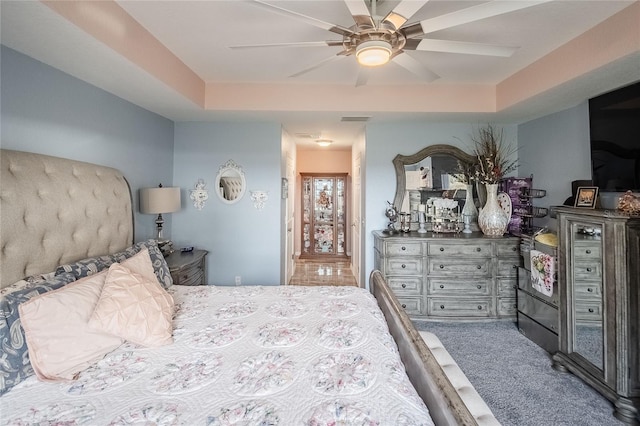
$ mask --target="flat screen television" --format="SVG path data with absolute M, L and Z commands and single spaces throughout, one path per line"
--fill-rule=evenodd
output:
M 599 187 L 601 192 L 624 192 L 628 190 L 640 193 L 640 82 L 633 84 L 593 98 L 589 100 L 590 132 L 590 140 L 593 184 Z

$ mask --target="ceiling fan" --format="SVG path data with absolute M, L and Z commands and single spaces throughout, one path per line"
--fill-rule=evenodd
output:
M 319 63 L 295 73 L 291 77 L 299 76 L 340 58 L 355 56 L 361 65 L 356 86 L 365 85 L 368 79 L 370 67 L 383 65 L 390 61 L 410 71 L 428 82 L 440 78 L 437 74 L 409 55 L 403 54 L 407 51 L 430 51 L 505 57 L 511 56 L 518 47 L 434 39 L 425 37 L 428 33 L 534 6 L 552 0 L 521 0 L 515 1 L 493 0 L 443 15 L 413 23 L 408 23 L 409 19 L 429 1 L 427 0 L 402 0 L 383 18 L 376 17 L 376 4 L 378 0 L 344 0 L 354 20 L 355 24 L 349 28 L 327 22 L 259 0 L 252 0 L 252 4 L 273 12 L 298 20 L 342 36 L 340 40 L 230 46 L 234 49 L 268 47 L 342 46 L 343 50 Z

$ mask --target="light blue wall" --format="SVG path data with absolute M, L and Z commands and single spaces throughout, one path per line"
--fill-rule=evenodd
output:
M 404 122 L 400 123 L 371 123 L 366 126 L 366 159 L 365 216 L 366 224 L 363 237 L 366 238 L 364 255 L 366 256 L 365 273 L 366 277 L 374 267 L 372 231 L 386 228 L 388 221 L 384 214 L 388 201 L 393 203 L 396 189 L 396 179 L 394 167 L 392 161 L 397 154 L 411 155 L 428 146 L 436 144 L 447 144 L 455 146 L 470 154 L 474 146 L 470 139 L 475 129 L 485 124 L 455 123 Z M 496 128 L 503 128 L 504 132 L 505 142 L 517 145 L 515 125 L 507 126 L 495 124 Z
M 578 106 L 531 121 L 518 126 L 519 160 L 519 175 L 524 176 L 533 175 L 534 188 L 547 190 L 547 194 L 544 198 L 534 199 L 534 205 L 544 207 L 560 205 L 571 195 L 571 182 L 575 180 L 591 179 L 591 167 L 588 102 L 583 102 Z M 555 220 L 547 217 L 535 220 L 534 225 L 545 226 L 555 229 Z
M 250 123 L 218 123 L 182 122 L 175 124 L 174 184 L 183 188 L 183 198 L 188 202 L 182 211 L 173 214 L 173 239 L 178 247 L 188 245 L 208 250 L 208 282 L 217 285 L 233 285 L 235 276 L 241 276 L 243 285 L 253 284 L 272 285 L 280 284 L 281 235 L 281 200 L 280 195 L 281 173 L 281 140 L 282 132 L 280 124 Z M 214 190 L 215 180 L 219 167 L 231 159 L 243 168 L 247 184 L 247 192 L 239 202 L 229 205 L 220 201 Z M 197 211 L 188 201 L 188 190 L 193 188 L 198 179 L 204 179 L 209 190 L 209 198 L 203 210 Z M 257 210 L 250 198 L 250 190 L 267 190 L 270 198 L 262 210 Z
M 173 122 L 130 103 L 82 81 L 6 47 L 2 45 L 1 56 L 1 137 L 0 146 L 4 149 L 26 151 L 96 163 L 116 168 L 125 175 L 132 189 L 135 215 L 135 241 L 153 237 L 155 228 L 154 216 L 138 214 L 138 188 L 156 186 L 161 182 L 167 186 L 172 183 L 173 145 Z M 167 215 L 165 227 L 167 236 L 171 234 L 171 215 Z

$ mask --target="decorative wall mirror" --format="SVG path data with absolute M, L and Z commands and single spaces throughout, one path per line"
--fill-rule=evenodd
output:
M 446 174 L 453 174 L 456 169 L 458 160 L 465 163 L 474 163 L 476 160 L 474 156 L 466 153 L 460 149 L 456 147 L 444 144 L 435 144 L 427 147 L 412 155 L 406 156 L 398 154 L 393 160 L 396 176 L 396 192 L 393 204 L 399 213 L 402 209 L 405 199 L 405 195 L 407 191 L 407 182 L 408 172 L 419 170 L 422 164 L 430 164 L 429 175 L 424 179 L 429 180 L 427 186 L 442 188 L 441 175 Z
M 233 204 L 237 202 L 242 198 L 246 191 L 246 183 L 244 173 L 241 167 L 232 160 L 228 160 L 224 165 L 220 166 L 218 173 L 216 177 L 215 186 L 217 194 L 221 201 L 227 204 Z

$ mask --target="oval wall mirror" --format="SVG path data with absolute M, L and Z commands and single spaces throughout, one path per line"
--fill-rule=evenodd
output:
M 216 177 L 215 186 L 217 194 L 221 201 L 227 204 L 233 204 L 239 201 L 243 196 L 246 191 L 246 183 L 244 173 L 241 167 L 232 160 L 228 160 L 224 165 L 220 166 L 218 173 Z

